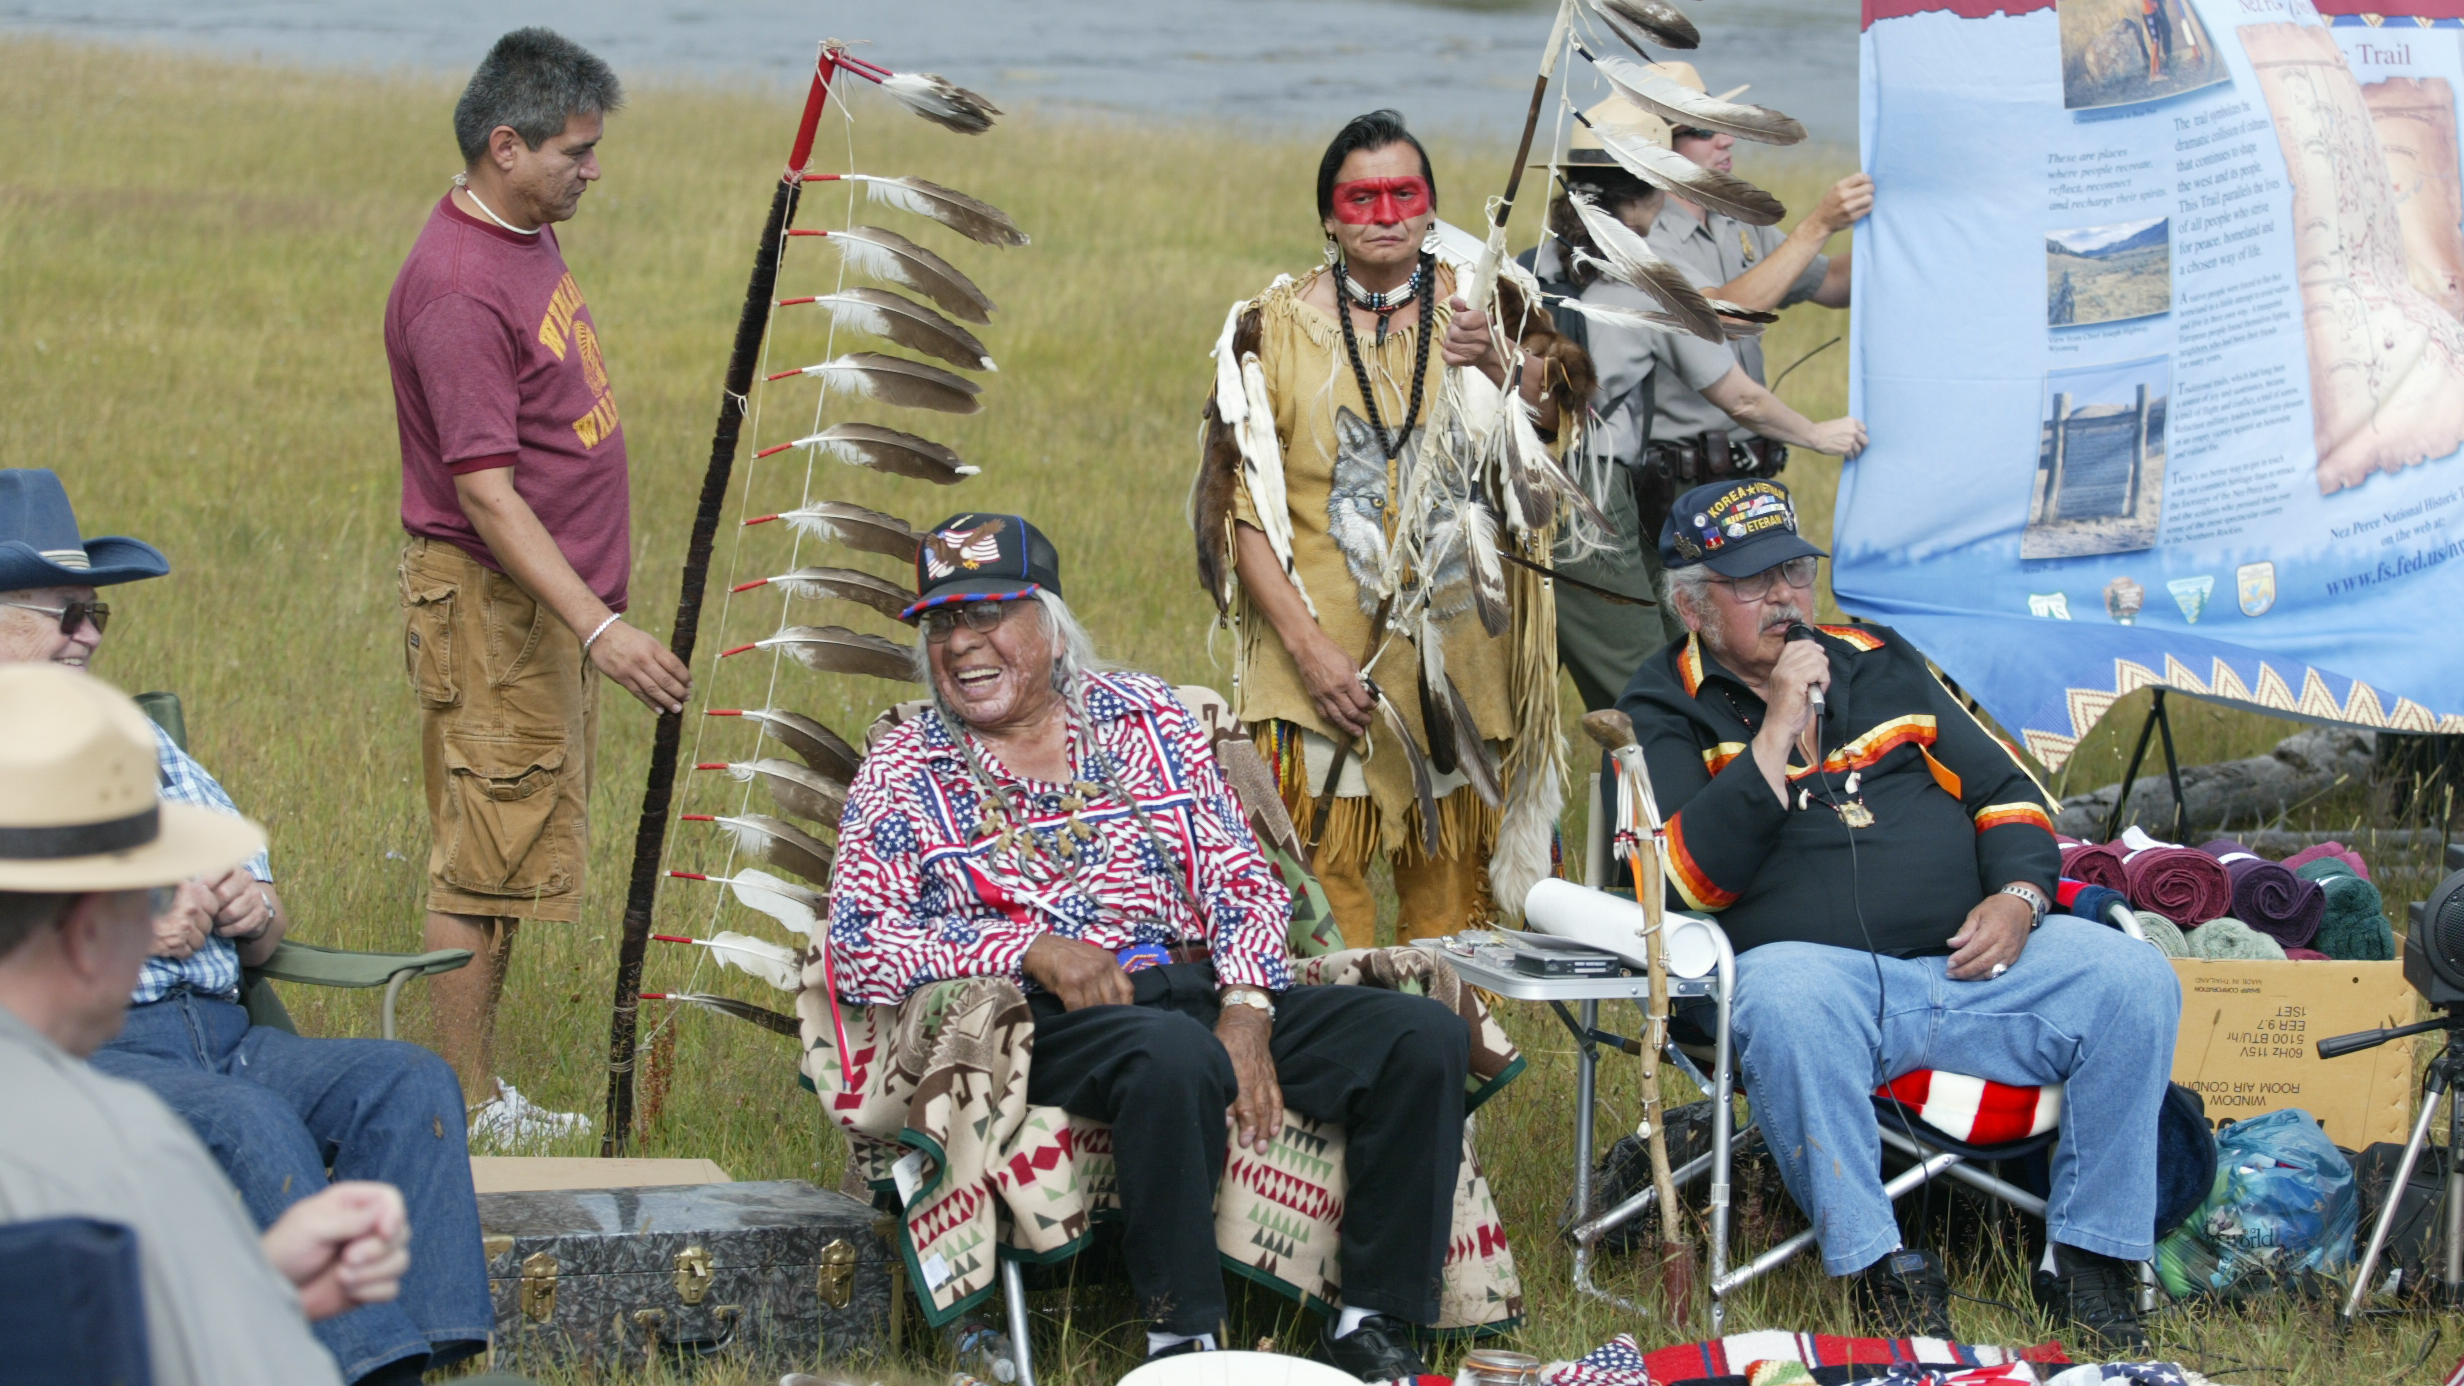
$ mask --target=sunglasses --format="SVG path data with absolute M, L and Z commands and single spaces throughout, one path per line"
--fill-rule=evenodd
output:
M 919 621 L 928 644 L 945 644 L 952 637 L 961 621 L 971 631 L 981 634 L 990 632 L 1000 626 L 1009 614 L 1010 602 L 985 600 L 970 602 L 959 606 L 934 608 L 921 614 Z
M 1781 580 L 1794 589 L 1809 589 L 1814 583 L 1818 561 L 1815 556 L 1805 555 L 1787 560 L 1773 567 L 1745 577 L 1732 579 L 1713 577 L 1715 581 L 1727 586 L 1740 601 L 1757 602 L 1768 597 Z
M 98 637 L 105 631 L 112 612 L 108 604 L 99 601 L 73 600 L 61 607 L 48 607 L 26 602 L 0 601 L 0 606 L 27 610 L 58 617 L 60 632 L 65 636 L 72 636 L 90 620 Z

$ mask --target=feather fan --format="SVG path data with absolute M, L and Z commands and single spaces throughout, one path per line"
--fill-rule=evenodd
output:
M 1029 237 L 1018 228 L 1006 212 L 969 195 L 919 178 L 852 174 L 829 176 L 861 183 L 872 200 L 933 220 L 981 243 L 1005 247 L 1020 247 L 1029 244 Z
M 1503 803 L 1502 774 L 1492 749 L 1483 737 L 1459 688 L 1449 677 L 1444 683 L 1444 697 L 1451 710 L 1451 723 L 1455 736 L 1455 760 L 1476 794 L 1493 810 Z
M 1392 702 L 1373 681 L 1364 677 L 1364 681 L 1408 763 L 1421 823 L 1422 848 L 1429 858 L 1440 856 L 1438 811 L 1433 789 L 1434 781 L 1428 759 L 1414 739 L 1408 726 Z
M 1753 225 L 1771 225 L 1785 217 L 1785 207 L 1776 197 L 1734 176 L 1694 164 L 1691 160 L 1612 125 L 1591 126 L 1606 150 L 1618 164 L 1643 181 Z
M 820 501 L 792 511 L 759 517 L 745 522 L 747 526 L 776 520 L 786 522 L 792 529 L 821 540 L 914 563 L 920 551 L 921 536 L 903 519 L 851 503 Z
M 838 325 L 885 339 L 965 369 L 993 372 L 998 369 L 982 343 L 964 328 L 935 311 L 889 290 L 860 286 L 821 295 L 781 301 L 780 307 L 809 303 L 828 310 Z
M 1452 774 L 1456 769 L 1457 732 L 1453 724 L 1453 708 L 1443 697 L 1448 680 L 1445 669 L 1441 635 L 1437 624 L 1424 607 L 1414 640 L 1420 659 L 1416 680 L 1423 725 L 1429 741 L 1428 752 L 1432 768 L 1439 774 Z
M 912 650 L 878 636 L 860 633 L 838 626 L 786 626 L 771 637 L 723 652 L 724 657 L 756 648 L 778 648 L 815 672 L 864 674 L 893 681 L 918 682 Z
M 879 80 L 881 90 L 922 118 L 961 134 L 981 134 L 990 128 L 1002 111 L 981 95 L 955 85 L 940 75 L 929 73 L 898 73 Z
M 989 323 L 994 304 L 971 279 L 934 252 L 889 229 L 865 225 L 827 232 L 793 233 L 826 236 L 828 244 L 837 249 L 848 267 L 868 276 L 892 282 L 927 296 L 952 315 L 980 325 Z
M 857 602 L 895 620 L 915 598 L 905 586 L 860 570 L 833 567 L 809 566 L 791 572 L 754 580 L 731 589 L 740 592 L 765 585 L 779 588 L 791 597 L 807 600 L 845 600 Z
M 827 886 L 835 851 L 830 845 L 780 819 L 758 814 L 737 816 L 683 815 L 689 821 L 709 821 L 729 832 L 740 850 L 818 885 Z
M 1673 124 L 1723 132 L 1745 139 L 1776 145 L 1793 145 L 1806 139 L 1807 129 L 1793 118 L 1761 106 L 1728 101 L 1697 90 L 1614 53 L 1592 57 L 1593 67 L 1619 92 L 1638 105 L 1662 115 Z
M 875 352 L 854 352 L 820 363 L 771 375 L 773 381 L 796 375 L 816 376 L 826 388 L 855 392 L 890 405 L 959 414 L 980 413 L 980 385 L 943 368 Z
M 842 813 L 848 786 L 797 763 L 777 758 L 765 758 L 750 762 L 698 763 L 697 769 L 721 770 L 740 782 L 762 779 L 780 811 L 835 829 Z
M 1658 0 L 1589 0 L 1590 7 L 1614 34 L 1639 54 L 1646 54 L 1646 40 L 1670 49 L 1691 50 L 1700 45 L 1700 32 L 1686 16 Z
M 872 424 L 839 423 L 786 446 L 814 448 L 834 455 L 843 463 L 938 485 L 951 485 L 980 472 L 979 468 L 964 463 L 953 450 L 920 436 Z
M 690 993 L 642 993 L 643 999 L 661 999 L 697 1007 L 714 1013 L 748 1021 L 771 1031 L 794 1038 L 801 1038 L 801 1023 L 796 1017 L 733 998 L 714 994 Z
M 777 709 L 711 710 L 707 716 L 739 716 L 759 723 L 766 734 L 786 745 L 817 772 L 832 779 L 851 782 L 861 761 L 860 754 L 828 727 L 803 714 Z
M 1592 196 L 1577 191 L 1568 198 L 1598 254 L 1594 256 L 1578 251 L 1577 258 L 1600 266 L 1605 274 L 1654 298 L 1691 333 L 1714 342 L 1725 340 L 1717 315 L 1701 293 L 1678 267 L 1658 255 L 1640 234 L 1601 207 Z

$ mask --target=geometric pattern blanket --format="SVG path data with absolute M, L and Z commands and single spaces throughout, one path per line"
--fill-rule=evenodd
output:
M 802 1070 L 850 1141 L 850 1179 L 897 1192 L 904 1209 L 899 1247 L 927 1322 L 940 1325 L 986 1299 L 996 1287 L 998 1256 L 1041 1263 L 1064 1259 L 1085 1247 L 1094 1222 L 1119 1215 L 1109 1125 L 1026 1102 L 1034 1026 L 1023 992 L 1008 978 L 979 977 L 931 984 L 893 1006 L 833 1006 L 817 960 L 807 966 L 797 1005 L 804 1044 Z M 1229 1158 L 1216 1201 L 1217 1247 L 1227 1268 L 1319 1308 L 1341 1305 L 1338 1241 L 1346 1191 L 1343 1131 L 1287 1111 L 1284 1128 L 1264 1155 L 1238 1150 Z M 1296 985 L 1367 985 L 1424 994 L 1458 1011 L 1472 1032 L 1466 1113 L 1521 1072 L 1526 1062 L 1477 996 L 1441 958 L 1407 947 L 1348 951 L 1291 960 Z M 1468 1119 L 1436 1328 L 1463 1331 L 1504 1329 L 1522 1316 L 1521 1288 L 1494 1199 L 1477 1163 Z

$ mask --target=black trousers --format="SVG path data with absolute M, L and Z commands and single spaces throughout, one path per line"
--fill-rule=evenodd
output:
M 1038 992 L 1030 998 L 1037 1025 L 1028 1100 L 1111 1124 L 1129 1273 L 1141 1309 L 1160 1331 L 1187 1334 L 1216 1331 L 1228 1312 L 1214 1228 L 1214 1197 L 1229 1155 L 1225 1113 L 1238 1092 L 1232 1062 L 1212 1030 L 1218 1014 L 1213 971 L 1205 964 L 1177 964 L 1134 973 L 1135 1003 L 1065 1011 L 1056 996 Z M 1347 1180 L 1340 1252 L 1344 1303 L 1421 1324 L 1434 1322 L 1459 1170 L 1469 1034 L 1456 1012 L 1424 997 L 1361 986 L 1298 987 L 1280 996 L 1270 1049 L 1288 1110 L 1345 1127 Z

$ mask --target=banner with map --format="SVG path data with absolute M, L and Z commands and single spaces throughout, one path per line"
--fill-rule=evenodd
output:
M 1864 0 L 1862 162 L 1877 184 L 1874 214 L 1856 230 L 1850 409 L 1869 424 L 1871 448 L 1843 470 L 1834 538 L 1836 594 L 1844 610 L 1903 629 L 2045 764 L 2058 767 L 2116 698 L 2151 684 L 2299 718 L 2412 731 L 2464 731 L 2464 164 L 2459 165 L 2464 0 L 2410 0 L 2420 14 L 2322 14 L 2303 0 Z

